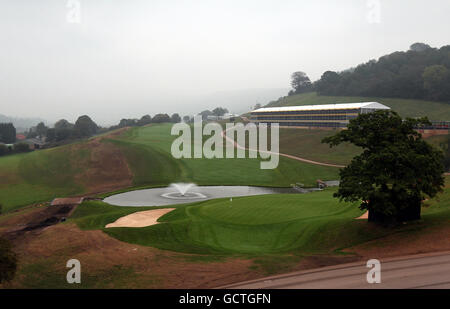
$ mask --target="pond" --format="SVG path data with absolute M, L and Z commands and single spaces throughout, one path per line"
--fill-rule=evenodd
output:
M 268 194 L 291 193 L 299 193 L 299 191 L 293 188 L 277 188 L 263 187 L 241 186 L 196 186 L 190 187 L 188 191 L 181 194 L 174 186 L 169 187 L 145 189 L 126 192 L 110 196 L 104 199 L 105 202 L 117 206 L 161 206 L 193 202 L 218 198 L 248 196 Z

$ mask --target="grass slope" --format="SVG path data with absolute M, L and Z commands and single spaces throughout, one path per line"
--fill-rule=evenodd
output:
M 134 128 L 128 131 L 118 140 L 114 142 L 121 147 L 126 156 L 134 175 L 134 182 L 136 186 L 147 184 L 168 184 L 172 182 L 194 182 L 201 185 L 246 185 L 269 186 L 288 186 L 293 183 L 300 182 L 309 185 L 313 185 L 317 179 L 338 179 L 338 168 L 317 166 L 281 157 L 278 168 L 274 170 L 260 170 L 260 159 L 237 159 L 174 159 L 170 152 L 172 141 L 177 137 L 170 135 L 171 124 L 163 124 L 144 127 Z
M 391 98 L 363 97 L 331 96 L 320 96 L 313 92 L 308 93 L 284 97 L 277 101 L 271 103 L 266 106 L 287 106 L 306 105 L 325 104 L 348 103 L 375 101 L 390 107 L 397 112 L 403 117 L 417 117 L 428 116 L 429 119 L 437 121 L 440 120 L 450 120 L 450 104 L 441 102 L 405 99 Z
M 358 155 L 361 151 L 360 148 L 348 143 L 344 143 L 340 145 L 330 148 L 328 145 L 321 142 L 323 138 L 336 134 L 336 131 L 320 130 L 309 130 L 293 128 L 280 128 L 280 152 L 316 161 L 344 165 L 348 164 L 354 156 Z
M 133 175 L 133 183 L 135 187 L 144 186 L 160 186 L 183 181 L 206 185 L 246 185 L 269 186 L 289 186 L 293 183 L 298 182 L 314 186 L 316 179 L 338 179 L 338 168 L 311 165 L 286 158 L 281 158 L 278 168 L 274 170 L 260 170 L 260 159 L 174 159 L 170 152 L 171 143 L 176 137 L 170 135 L 171 123 L 145 127 L 132 128 L 119 137 L 107 137 L 98 144 L 92 143 L 88 145 L 88 141 L 30 153 L 0 157 L 0 202 L 6 212 L 29 204 L 46 201 L 59 197 L 85 193 L 89 191 L 91 178 L 98 182 L 106 182 L 110 180 L 107 176 L 97 177 L 88 171 L 96 171 L 101 174 L 103 168 L 101 159 L 92 160 L 93 147 L 102 147 L 106 143 L 111 143 L 116 146 L 101 154 L 113 156 L 121 150 Z
M 170 123 L 130 129 L 120 136 L 107 137 L 99 144 L 111 144 L 115 147 L 103 148 L 102 156 L 110 156 L 117 155 L 117 151 L 121 150 L 132 173 L 134 187 L 163 186 L 175 182 L 194 182 L 201 185 L 245 185 L 268 186 L 287 186 L 298 182 L 313 186 L 317 179 L 329 180 L 338 178 L 338 168 L 312 165 L 281 157 L 278 168 L 274 170 L 260 170 L 260 159 L 174 159 L 170 152 L 171 143 L 175 137 L 170 135 Z M 92 161 L 92 152 L 99 147 L 85 141 L 51 149 L 22 154 L 0 157 L 0 201 L 5 212 L 30 204 L 50 200 L 56 197 L 87 193 L 93 181 L 97 184 L 110 181 L 107 174 L 97 178 L 95 173 L 104 173 L 106 168 L 101 165 L 105 160 L 98 158 Z M 317 161 L 340 164 L 346 164 L 361 150 L 351 145 L 342 145 L 330 149 L 327 145 L 320 143 L 323 137 L 331 135 L 333 131 L 292 129 L 280 129 L 280 151 L 286 153 Z M 439 146 L 444 141 L 442 136 L 428 138 L 432 144 Z
M 50 200 L 60 195 L 69 195 L 82 193 L 86 190 L 80 183 L 76 181 L 77 175 L 81 172 L 75 167 L 79 165 L 75 162 L 83 162 L 89 155 L 89 151 L 72 151 L 72 145 L 28 153 L 6 156 L 0 158 L 0 202 L 3 206 L 3 211 L 9 211 L 28 204 Z

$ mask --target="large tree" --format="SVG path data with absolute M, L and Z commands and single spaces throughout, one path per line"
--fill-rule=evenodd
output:
M 343 130 L 333 136 L 325 138 L 323 142 L 334 146 L 345 142 L 349 142 L 362 148 L 362 153 L 352 159 L 351 163 L 340 171 L 341 180 L 338 191 L 334 195 L 342 200 L 351 202 L 360 201 L 360 208 L 369 210 L 369 221 L 384 223 L 392 223 L 420 219 L 421 203 L 426 196 L 433 197 L 441 190 L 444 183 L 442 160 L 443 156 L 442 152 L 424 141 L 421 136 L 415 129 L 419 126 L 429 124 L 427 118 L 403 120 L 397 113 L 390 111 L 378 111 L 373 113 L 363 114 L 350 121 L 347 130 Z
M 157 114 L 153 117 L 152 122 L 157 123 L 167 123 L 171 122 L 171 119 L 169 115 L 167 114 Z
M 446 170 L 450 172 L 450 135 L 447 135 L 447 138 L 445 143 L 444 141 L 441 145 L 441 146 L 444 150 L 444 159 L 443 163 Z
M 97 132 L 98 128 L 97 124 L 88 116 L 87 115 L 83 115 L 78 118 L 74 126 L 74 129 L 76 133 L 79 137 L 89 137 L 93 135 Z
M 425 69 L 422 75 L 423 79 L 423 87 L 427 93 L 428 97 L 434 100 L 441 100 L 443 101 L 450 97 L 450 70 L 442 65 L 433 65 L 425 68 Z
M 75 126 L 74 125 L 65 119 L 60 119 L 54 124 L 54 128 L 57 130 L 67 129 L 71 129 Z
M 0 123 L 0 142 L 7 144 L 14 143 L 16 140 L 16 130 L 13 124 L 11 123 Z
M 201 112 L 198 114 L 202 116 L 202 120 L 207 120 L 208 116 L 213 115 L 213 113 L 209 110 L 205 110 Z
M 42 122 L 40 122 L 36 127 L 36 132 L 38 136 L 43 137 L 47 135 L 47 133 L 48 127 Z
M 12 246 L 7 240 L 0 237 L 0 284 L 9 281 L 13 279 L 16 272 L 17 266 L 17 258 L 16 254 L 12 250 Z
M 147 125 L 151 123 L 152 121 L 152 119 L 150 115 L 144 115 L 144 117 L 143 115 L 139 121 L 138 120 L 138 125 L 141 126 Z
M 131 127 L 139 125 L 139 120 L 135 119 L 127 119 L 123 118 L 125 119 L 121 119 L 118 126 L 122 128 L 123 127 Z
M 291 78 L 291 85 L 294 90 L 293 93 L 296 94 L 307 92 L 312 90 L 312 84 L 307 74 L 301 71 L 296 72 L 292 73 Z
M 415 43 L 410 46 L 410 50 L 413 51 L 418 52 L 422 52 L 431 49 L 431 48 L 428 44 L 417 42 L 419 43 Z
M 325 93 L 329 95 L 332 95 L 339 94 L 339 90 L 337 87 L 339 86 L 340 78 L 341 78 L 339 74 L 333 71 L 327 71 L 322 74 L 320 81 L 319 79 L 315 84 L 316 89 L 319 94 Z
M 177 123 L 181 122 L 181 118 L 178 113 L 174 113 L 171 117 L 171 122 L 176 123 Z
M 222 116 L 227 113 L 228 113 L 228 109 L 220 107 L 216 107 L 218 108 L 215 108 L 212 112 L 213 115 L 218 116 Z

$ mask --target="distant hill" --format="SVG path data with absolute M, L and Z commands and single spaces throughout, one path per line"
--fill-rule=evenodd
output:
M 414 43 L 407 52 L 399 51 L 381 57 L 377 60 L 371 60 L 356 67 L 340 72 L 326 71 L 319 80 L 314 83 L 314 90 L 323 95 L 386 97 L 395 98 L 422 99 L 450 103 L 450 44 L 437 49 L 423 43 Z
M 375 101 L 390 107 L 397 112 L 403 117 L 419 117 L 426 116 L 433 121 L 450 121 L 450 104 L 441 102 L 407 99 L 391 98 L 369 97 L 336 96 L 323 96 L 319 95 L 315 92 L 309 92 L 309 93 L 287 96 L 281 98 L 266 105 L 267 107 L 274 106 L 289 106 L 304 105 L 325 104 L 348 103 Z
M 6 116 L 2 114 L 0 114 L 0 123 L 13 123 L 14 126 L 18 132 L 20 132 L 30 128 L 31 127 L 36 126 L 39 122 L 43 122 L 45 123 L 46 121 L 40 118 L 22 118 Z

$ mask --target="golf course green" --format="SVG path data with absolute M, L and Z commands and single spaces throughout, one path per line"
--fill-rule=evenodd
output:
M 279 194 L 219 199 L 200 202 L 162 207 L 127 207 L 113 206 L 100 201 L 87 201 L 80 205 L 69 222 L 74 222 L 83 230 L 101 230 L 113 237 L 126 242 L 180 252 L 215 255 L 243 254 L 247 255 L 274 254 L 321 254 L 337 252 L 341 249 L 349 247 L 392 233 L 392 229 L 368 225 L 366 220 L 354 220 L 363 213 L 358 207 L 358 203 L 349 203 L 341 202 L 332 196 L 336 189 L 329 189 L 322 191 L 305 194 Z M 450 219 L 450 177 L 447 177 L 444 192 L 424 203 L 422 218 L 428 226 L 442 224 Z M 140 228 L 117 227 L 105 229 L 107 224 L 134 212 L 160 208 L 176 208 L 158 219 L 161 224 Z M 397 227 L 396 232 L 409 231 L 420 232 L 421 223 Z
M 159 219 L 163 223 L 142 228 L 112 228 L 104 229 L 105 225 L 133 212 L 158 208 L 134 207 L 118 207 L 96 201 L 86 202 L 79 206 L 72 218 L 82 229 L 101 229 L 110 235 L 122 241 L 189 253 L 220 254 L 243 253 L 247 254 L 276 253 L 298 251 L 320 251 L 322 248 L 328 250 L 330 244 L 344 246 L 346 239 L 340 239 L 339 235 L 350 226 L 354 218 L 363 214 L 356 204 L 342 203 L 332 197 L 333 190 L 305 194 L 279 194 L 219 199 L 176 206 L 169 206 L 177 208 Z M 322 241 L 312 242 L 312 238 L 323 237 Z

